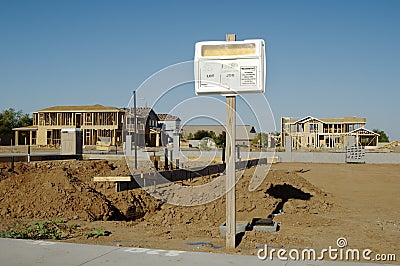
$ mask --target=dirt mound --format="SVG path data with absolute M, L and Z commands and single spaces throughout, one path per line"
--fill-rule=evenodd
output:
M 263 183 L 254 191 L 250 192 L 248 188 L 254 169 L 249 169 L 245 174 L 238 182 L 236 188 L 236 207 L 237 211 L 236 215 L 237 221 L 250 221 L 254 218 L 266 218 L 269 214 L 276 213 L 309 213 L 311 214 L 327 212 L 333 205 L 328 194 L 314 186 L 301 176 L 296 173 L 278 170 L 277 171 L 271 170 L 266 177 Z M 219 227 L 225 220 L 225 212 L 226 208 L 225 197 L 221 198 L 207 204 L 193 207 L 179 206 L 173 206 L 169 204 L 162 205 L 159 211 L 146 221 L 146 226 L 147 230 L 163 232 L 166 230 L 180 237 L 185 236 L 185 232 L 190 228 L 192 236 L 204 236 L 219 237 Z M 214 177 L 204 177 L 195 179 L 191 182 L 187 181 L 183 183 L 186 185 L 199 185 L 210 180 Z
M 117 207 L 120 212 L 125 216 L 125 220 L 132 221 L 145 217 L 149 217 L 159 210 L 163 203 L 149 195 L 141 189 L 137 189 L 135 190 L 119 192 L 118 194 L 115 193 L 108 196 L 113 205 Z
M 400 146 L 400 141 L 393 141 L 379 148 L 380 149 L 388 149 L 393 151 L 394 150 L 398 147 Z
M 222 223 L 225 218 L 225 197 L 221 198 L 204 205 L 193 207 L 185 207 L 164 205 L 140 189 L 117 193 L 113 192 L 113 183 L 93 183 L 92 176 L 123 175 L 128 175 L 129 171 L 123 161 L 110 162 L 106 161 L 55 161 L 52 162 L 17 163 L 13 173 L 9 168 L 9 164 L 2 164 L 0 175 L 0 198 L 1 218 L 57 218 L 93 220 L 135 220 L 160 211 L 151 221 L 154 225 L 165 225 L 203 223 L 214 226 Z M 278 170 L 269 172 L 263 183 L 253 192 L 248 191 L 248 185 L 253 172 L 250 168 L 236 185 L 237 197 L 237 212 L 238 219 L 250 219 L 254 217 L 266 217 L 272 213 L 316 213 L 327 210 L 332 205 L 327 199 L 327 194 L 315 187 L 297 173 Z M 214 175 L 195 179 L 191 181 L 185 181 L 183 185 L 188 186 L 196 186 L 210 181 L 218 175 Z
M 82 220 L 116 220 L 135 219 L 143 216 L 147 212 L 158 208 L 157 203 L 150 200 L 149 207 L 145 204 L 149 201 L 143 200 L 143 193 L 137 192 L 128 192 L 115 195 L 113 191 L 113 183 L 103 183 L 97 184 L 92 181 L 93 176 L 122 175 L 129 175 L 129 171 L 123 161 L 110 162 L 104 161 L 53 161 L 51 162 L 16 163 L 12 172 L 9 164 L 0 164 L 0 214 L 2 218 L 41 219 L 60 218 Z

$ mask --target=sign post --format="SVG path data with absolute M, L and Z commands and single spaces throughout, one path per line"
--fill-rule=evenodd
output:
M 134 165 L 136 171 L 137 169 L 137 143 L 138 139 L 137 132 L 137 115 L 136 98 L 136 91 L 133 92 L 134 100 L 134 142 L 135 148 L 134 161 Z M 131 151 L 131 146 L 130 149 Z
M 235 159 L 236 125 L 236 96 L 234 95 L 232 96 L 226 96 L 226 125 L 227 129 L 226 140 L 227 145 L 226 154 L 227 161 L 226 174 L 226 191 L 227 189 L 226 198 L 226 249 L 234 249 L 236 245 L 235 239 L 236 237 L 236 185 L 235 187 L 236 179 Z M 236 41 L 236 34 L 226 34 L 226 41 Z
M 194 68 L 195 72 L 195 86 L 196 94 L 220 94 L 226 96 L 226 194 L 226 249 L 234 249 L 236 246 L 236 192 L 235 186 L 236 182 L 236 151 L 235 147 L 236 139 L 236 95 L 239 93 L 263 93 L 265 90 L 265 45 L 263 40 L 254 40 L 236 41 L 236 34 L 227 34 L 225 42 L 217 41 L 209 41 L 196 43 Z

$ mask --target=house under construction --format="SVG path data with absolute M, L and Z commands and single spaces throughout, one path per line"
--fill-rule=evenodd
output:
M 159 119 L 157 115 L 152 108 L 146 108 L 136 108 L 136 129 L 138 146 L 147 147 L 156 147 L 161 146 L 161 130 L 158 126 Z M 126 113 L 125 120 L 125 133 L 130 135 L 134 135 L 135 129 L 135 114 L 133 108 L 125 109 Z
M 57 106 L 47 108 L 33 112 L 33 125 L 28 127 L 14 128 L 16 144 L 48 146 L 59 146 L 61 142 L 61 130 L 65 128 L 81 128 L 83 137 L 83 145 L 95 145 L 99 139 L 108 139 L 111 145 L 122 145 L 123 141 L 123 124 L 127 126 L 126 130 L 129 134 L 133 134 L 134 127 L 133 110 L 127 111 L 127 109 L 100 105 L 98 104 L 87 106 Z M 136 117 L 138 141 L 138 146 L 160 146 L 160 132 L 157 128 L 158 124 L 158 118 L 154 111 L 150 108 L 136 108 L 137 117 Z M 19 135 L 22 131 L 26 136 L 30 136 L 25 139 L 25 143 L 18 143 Z
M 347 117 L 341 118 L 315 118 L 311 116 L 308 116 L 299 120 L 287 118 L 281 118 L 281 142 L 284 148 L 286 141 L 286 137 L 290 136 L 292 140 L 292 149 L 313 148 L 333 148 L 342 149 L 348 146 L 362 146 L 368 148 L 377 148 L 379 134 L 365 128 L 366 118 Z

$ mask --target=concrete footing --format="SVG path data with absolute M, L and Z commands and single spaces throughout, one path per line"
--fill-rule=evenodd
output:
M 250 230 L 250 223 L 247 221 L 236 221 L 236 234 L 244 233 L 245 231 Z M 226 235 L 226 222 L 225 222 L 219 226 L 220 231 L 220 235 L 221 237 L 225 237 Z
M 278 228 L 278 223 L 271 220 L 273 219 L 269 218 L 265 219 L 263 218 L 254 218 L 252 221 L 251 225 L 251 229 L 254 230 L 259 231 L 263 231 L 276 232 Z

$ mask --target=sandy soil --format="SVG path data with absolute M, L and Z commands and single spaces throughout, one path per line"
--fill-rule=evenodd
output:
M 95 238 L 87 238 L 81 234 L 72 234 L 62 241 L 127 246 L 219 252 L 232 252 L 224 248 L 225 239 L 219 236 L 219 225 L 225 221 L 225 201 L 224 197 L 204 205 L 193 207 L 172 206 L 156 200 L 141 189 L 115 193 L 113 183 L 93 183 L 92 176 L 126 175 L 130 173 L 123 161 L 57 161 L 53 162 L 17 163 L 14 173 L 9 171 L 9 164 L 4 163 L 0 164 L 0 232 L 23 221 L 41 221 L 47 219 L 65 219 L 70 224 L 78 224 L 80 232 L 102 227 L 110 231 L 112 235 Z M 280 222 L 280 230 L 275 233 L 248 231 L 242 238 L 235 252 L 245 254 L 256 254 L 257 250 L 265 244 L 276 247 L 321 249 L 329 246 L 336 247 L 336 238 L 345 237 L 350 248 L 370 249 L 375 253 L 394 253 L 400 257 L 400 198 L 398 194 L 400 190 L 400 165 L 371 165 L 286 163 L 273 164 L 262 185 L 254 191 L 248 192 L 248 185 L 254 169 L 248 169 L 237 185 L 237 220 L 250 220 L 254 218 L 262 218 L 280 210 L 283 214 L 275 216 L 274 221 Z M 198 185 L 212 180 L 216 175 L 183 182 L 183 185 Z

